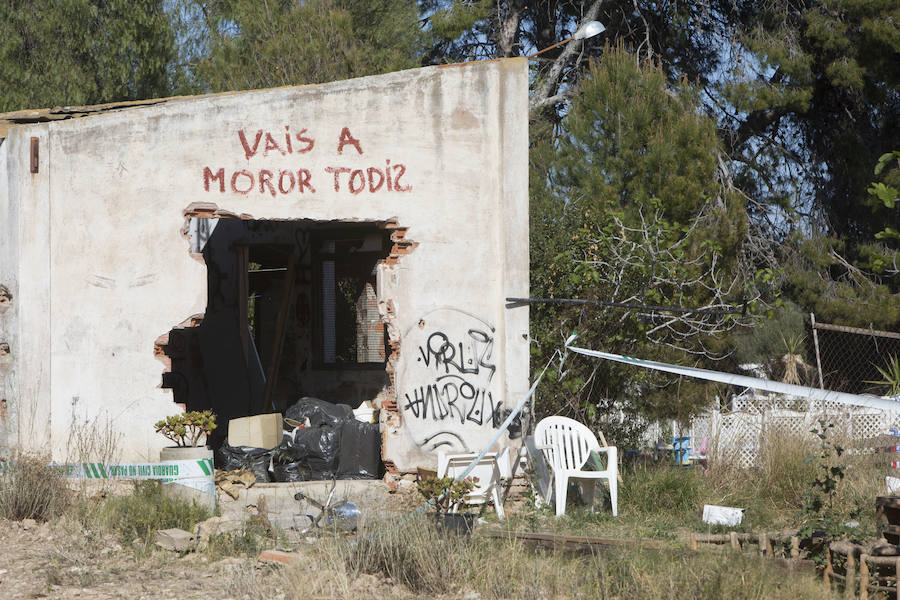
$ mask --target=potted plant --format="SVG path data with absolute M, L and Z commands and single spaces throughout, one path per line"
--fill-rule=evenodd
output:
M 215 486 L 212 475 L 213 451 L 204 444 L 208 436 L 216 427 L 215 416 L 211 410 L 191 411 L 166 417 L 155 424 L 155 431 L 175 443 L 175 446 L 165 447 L 160 450 L 160 461 L 193 461 L 196 465 L 185 465 L 185 469 L 179 469 L 178 475 L 165 483 L 173 483 L 177 485 L 163 485 L 164 490 L 175 495 L 195 500 L 214 509 L 216 500 Z M 198 445 L 203 439 L 204 445 Z
M 417 485 L 418 491 L 435 510 L 433 517 L 438 527 L 446 531 L 457 534 L 470 534 L 474 524 L 474 514 L 449 512 L 452 507 L 462 504 L 477 482 L 477 478 L 468 478 L 455 481 L 453 477 L 428 477 L 418 480 Z
M 215 416 L 210 409 L 205 411 L 192 411 L 167 417 L 155 424 L 155 430 L 175 443 L 175 447 L 187 447 L 196 448 L 201 437 L 207 437 L 216 427 Z

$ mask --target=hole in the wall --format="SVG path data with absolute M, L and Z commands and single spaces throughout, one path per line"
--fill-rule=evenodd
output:
M 207 265 L 207 307 L 204 314 L 189 318 L 158 339 L 153 352 L 166 366 L 162 387 L 172 389 L 175 402 L 190 410 L 212 409 L 224 425 L 231 418 L 283 410 L 305 395 L 356 407 L 365 402 L 392 399 L 393 367 L 400 341 L 392 338 L 387 325 L 393 317 L 393 303 L 377 297 L 379 273 L 417 246 L 405 238 L 406 230 L 392 221 L 372 222 L 255 220 L 207 206 L 192 205 L 186 213 L 190 217 L 184 231 L 191 243 L 190 251 Z M 227 434 L 227 426 L 221 426 L 215 444 Z

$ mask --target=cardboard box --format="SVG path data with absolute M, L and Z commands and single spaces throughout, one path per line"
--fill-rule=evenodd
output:
M 269 449 L 281 445 L 283 434 L 282 413 L 273 413 L 233 419 L 229 421 L 228 436 L 228 443 L 232 446 L 246 446 Z

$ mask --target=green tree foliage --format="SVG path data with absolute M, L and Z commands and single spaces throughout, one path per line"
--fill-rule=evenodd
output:
M 741 301 L 748 290 L 739 255 L 745 234 L 743 201 L 718 176 L 719 145 L 715 121 L 699 112 L 697 91 L 683 80 L 674 90 L 658 65 L 639 63 L 636 57 L 620 48 L 610 48 L 591 66 L 562 124 L 562 135 L 535 145 L 532 156 L 532 269 L 533 295 L 720 310 Z M 660 358 L 718 357 L 720 340 L 737 322 L 728 315 L 676 314 L 671 312 L 614 308 L 561 309 L 556 305 L 538 305 L 533 310 L 534 336 L 542 345 L 540 354 L 546 357 L 575 329 L 584 345 L 613 352 Z M 639 420 L 611 422 L 612 406 L 643 416 L 677 415 L 684 420 L 709 400 L 706 393 L 686 382 L 678 385 L 651 374 L 578 357 L 567 364 L 567 370 L 550 375 L 542 392 L 545 411 L 557 412 L 564 406 L 581 419 L 599 421 L 611 437 L 628 437 Z M 654 394 L 656 387 L 673 384 L 664 394 Z
M 172 61 L 175 55 L 175 40 L 162 0 L 150 0 L 136 3 L 125 0 L 8 0 L 0 4 L 0 111 L 63 105 L 81 105 L 164 96 L 170 92 Z
M 834 233 L 852 245 L 869 242 L 884 223 L 869 211 L 863 209 L 872 166 L 880 155 L 896 143 L 900 129 L 900 5 L 889 0 L 770 0 L 752 3 L 733 15 L 739 37 L 734 41 L 746 48 L 743 56 L 732 64 L 734 71 L 720 87 L 724 97 L 737 112 L 740 123 L 735 130 L 734 147 L 745 168 L 741 170 L 751 191 L 763 196 L 770 187 L 783 193 L 796 188 L 775 183 L 788 172 L 805 180 L 800 208 L 817 212 L 826 233 Z M 760 150 L 759 141 L 768 136 L 771 141 Z
M 867 208 L 859 207 L 863 211 L 868 211 L 885 225 L 883 230 L 875 232 L 870 241 L 865 242 L 832 235 L 802 236 L 795 234 L 782 253 L 784 257 L 784 277 L 783 288 L 787 296 L 794 298 L 824 322 L 874 327 L 891 330 L 900 325 L 900 235 L 892 225 L 900 213 L 896 206 L 900 184 L 900 151 L 882 154 L 875 167 L 874 174 L 877 179 L 868 186 Z
M 773 296 L 783 289 L 807 311 L 817 309 L 805 299 L 816 298 L 818 306 L 851 298 L 873 304 L 870 312 L 881 312 L 900 284 L 890 272 L 893 256 L 884 252 L 887 231 L 900 231 L 900 212 L 870 211 L 868 192 L 872 165 L 900 137 L 900 5 L 890 0 L 699 0 L 695 2 L 658 2 L 646 0 L 602 0 L 527 2 L 451 2 L 432 0 L 422 3 L 426 25 L 434 23 L 435 40 L 427 62 L 521 55 L 545 47 L 572 34 L 583 20 L 594 17 L 606 24 L 607 32 L 595 39 L 565 45 L 533 60 L 532 114 L 558 126 L 587 71 L 588 58 L 602 56 L 606 40 L 622 44 L 642 60 L 657 60 L 672 86 L 683 76 L 702 91 L 699 100 L 707 113 L 716 118 L 726 166 L 736 188 L 745 195 L 752 243 L 748 248 L 756 267 L 771 280 Z M 805 259 L 815 247 L 831 246 L 813 262 Z M 447 14 L 458 28 L 440 26 Z M 834 238 L 827 245 L 818 240 L 822 237 Z M 832 312 L 849 314 L 838 305 Z M 856 318 L 846 324 L 861 325 Z
M 195 54 L 191 59 L 196 84 L 200 90 L 222 91 L 324 82 L 416 67 L 419 34 L 415 3 L 405 0 L 375 0 L 368 2 L 345 0 L 311 0 L 304 2 L 289 0 L 211 0 L 205 1 L 189 0 L 181 5 L 180 14 L 196 17 L 186 19 L 185 40 Z
M 872 183 L 867 190 L 870 197 L 869 200 L 874 212 L 881 212 L 882 207 L 888 210 L 897 212 L 900 208 L 900 164 L 900 151 L 896 150 L 881 155 L 875 168 L 875 175 L 882 177 L 883 181 L 877 181 Z M 876 234 L 876 238 L 884 240 L 900 240 L 900 231 L 888 226 L 880 232 Z

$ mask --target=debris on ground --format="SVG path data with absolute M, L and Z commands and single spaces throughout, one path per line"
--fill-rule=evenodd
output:
M 249 489 L 258 480 L 252 471 L 244 469 L 229 471 L 222 471 L 217 469 L 215 472 L 215 483 L 217 487 L 234 499 L 238 498 L 241 489 Z
M 155 539 L 156 545 L 166 550 L 180 552 L 186 552 L 194 549 L 194 543 L 195 539 L 193 534 L 187 531 L 176 528 L 171 529 L 157 530 Z
M 290 552 L 275 550 L 265 550 L 259 555 L 258 560 L 262 562 L 278 563 L 287 565 L 298 561 L 302 556 L 296 552 Z

